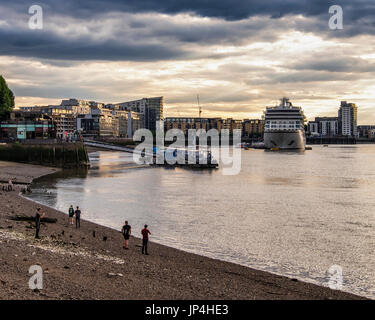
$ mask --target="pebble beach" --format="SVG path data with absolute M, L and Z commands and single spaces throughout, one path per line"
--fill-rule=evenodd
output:
M 19 299 L 90 299 L 124 299 L 129 300 L 172 299 L 239 299 L 243 300 L 266 299 L 288 300 L 297 299 L 364 299 L 355 295 L 281 276 L 189 253 L 154 243 L 151 235 L 149 247 L 150 256 L 141 255 L 141 239 L 131 236 L 129 243 L 129 250 L 123 250 L 123 238 L 119 230 L 115 230 L 86 221 L 82 215 L 80 230 L 69 224 L 67 214 L 35 203 L 20 195 L 22 188 L 34 179 L 55 172 L 60 169 L 18 163 L 0 162 L 0 184 L 12 179 L 15 183 L 15 190 L 11 192 L 0 191 L 0 298 L 8 300 Z M 41 240 L 34 240 L 35 229 L 33 222 L 11 220 L 18 215 L 33 217 L 37 207 L 41 207 L 46 217 L 58 219 L 56 223 L 42 223 L 40 232 Z M 30 276 L 29 269 L 33 265 L 40 265 L 43 271 L 43 290 L 31 290 L 28 284 Z M 141 230 L 132 230 L 137 237 Z

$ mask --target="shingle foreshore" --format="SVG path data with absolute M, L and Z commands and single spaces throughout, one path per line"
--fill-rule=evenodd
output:
M 0 191 L 0 299 L 139 299 L 240 299 L 244 300 L 263 299 L 363 299 L 355 295 L 300 281 L 256 270 L 250 268 L 189 253 L 151 242 L 149 246 L 150 256 L 141 255 L 140 238 L 131 237 L 129 250 L 122 249 L 123 239 L 121 232 L 83 220 L 79 230 L 68 224 L 68 218 L 66 214 L 38 204 L 19 195 L 22 186 L 16 186 L 16 190 L 12 192 Z M 16 178 L 16 182 L 27 183 L 38 177 L 55 172 L 57 169 L 39 166 L 6 162 L 0 162 L 0 181 Z M 33 216 L 37 207 L 41 207 L 48 217 L 57 219 L 57 223 L 42 223 L 39 240 L 34 239 L 35 228 L 33 222 L 15 221 L 10 218 L 18 215 Z M 43 290 L 33 290 L 29 289 L 29 268 L 33 265 L 40 265 L 43 271 Z

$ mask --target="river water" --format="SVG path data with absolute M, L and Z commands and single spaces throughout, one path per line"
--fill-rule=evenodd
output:
M 197 171 L 184 169 L 148 168 L 129 168 L 132 158 L 131 154 L 116 152 L 97 152 L 91 154 L 92 169 L 85 173 L 66 172 L 40 179 L 34 186 L 32 199 L 66 212 L 70 204 L 80 205 L 85 219 L 120 230 L 124 220 L 128 219 L 132 226 L 134 235 L 139 236 L 143 224 L 147 223 L 152 233 L 152 240 L 179 249 L 327 286 L 330 278 L 329 268 L 335 264 L 343 270 L 343 290 L 375 298 L 375 145 L 355 145 L 350 146 L 313 146 L 313 150 L 302 153 L 268 152 L 261 150 L 242 150 L 242 166 L 240 174 L 233 176 L 222 175 L 221 169 L 209 171 Z

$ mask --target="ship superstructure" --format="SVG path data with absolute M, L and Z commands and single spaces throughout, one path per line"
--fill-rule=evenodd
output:
M 284 97 L 281 101 L 280 105 L 273 107 L 267 107 L 264 114 L 265 116 L 264 142 L 267 149 L 278 149 L 282 150 L 287 149 L 294 149 L 305 150 L 306 140 L 304 126 L 305 117 L 302 108 L 293 106 L 289 99 Z

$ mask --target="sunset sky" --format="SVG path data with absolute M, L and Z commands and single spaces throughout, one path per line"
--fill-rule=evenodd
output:
M 273 1 L 233 0 L 131 0 L 127 1 L 105 0 L 78 1 L 74 0 L 55 1 L 49 0 L 34 2 L 14 0 L 0 3 L 0 72 L 5 78 L 16 96 L 16 105 L 55 104 L 66 98 L 79 98 L 113 103 L 153 96 L 165 96 L 166 116 L 198 116 L 196 95 L 199 94 L 204 117 L 260 118 L 266 105 L 274 105 L 281 96 L 288 96 L 294 104 L 302 106 L 307 117 L 336 115 L 341 99 L 357 103 L 359 124 L 375 124 L 375 0 L 345 0 L 339 1 L 317 0 L 277 0 Z M 328 11 L 331 5 L 341 5 L 344 13 L 344 25 L 342 30 L 330 30 L 327 24 L 331 15 Z M 29 6 L 37 4 L 43 8 L 44 25 L 42 30 L 29 30 Z

